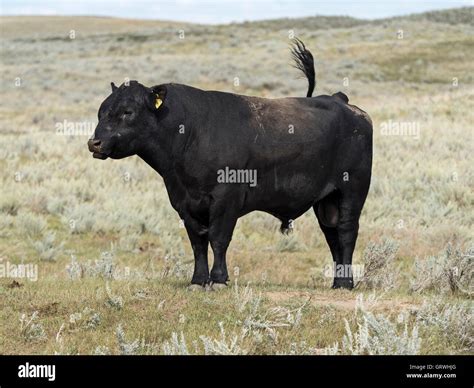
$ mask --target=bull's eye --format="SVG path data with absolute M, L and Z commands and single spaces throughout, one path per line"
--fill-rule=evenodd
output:
M 122 118 L 125 119 L 129 119 L 133 117 L 133 111 L 129 110 L 125 110 L 122 115 Z

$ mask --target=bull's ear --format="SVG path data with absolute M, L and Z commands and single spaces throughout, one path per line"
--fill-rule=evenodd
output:
M 116 85 L 115 86 L 114 82 L 111 82 L 111 85 L 112 93 L 116 91 L 118 89 Z
M 154 105 L 156 109 L 159 109 L 165 100 L 167 91 L 165 86 L 164 85 L 160 85 L 152 88 L 152 91 L 154 95 Z

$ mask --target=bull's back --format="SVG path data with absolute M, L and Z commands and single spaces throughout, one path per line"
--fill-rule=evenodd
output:
M 276 164 L 289 163 L 296 161 L 308 163 L 312 161 L 315 155 L 322 155 L 333 146 L 337 136 L 338 112 L 330 101 L 316 98 L 293 98 L 271 99 L 234 95 L 230 95 L 232 100 L 226 106 L 231 106 L 231 112 L 226 112 L 225 107 L 217 110 L 215 115 L 211 119 L 214 123 L 210 125 L 211 137 L 215 145 L 215 152 L 225 159 L 231 160 L 238 155 L 243 164 L 251 163 L 260 168 L 271 167 Z M 221 104 L 223 96 L 217 96 Z

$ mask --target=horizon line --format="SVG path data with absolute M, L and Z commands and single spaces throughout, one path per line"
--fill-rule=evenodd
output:
M 452 10 L 470 9 L 474 8 L 474 6 L 462 6 L 458 7 L 432 9 L 428 11 L 403 13 L 390 16 L 367 18 L 362 18 L 345 14 L 315 14 L 304 16 L 298 16 L 280 17 L 264 19 L 250 19 L 237 21 L 217 22 L 208 23 L 202 22 L 196 22 L 184 20 L 163 19 L 155 18 L 123 17 L 123 16 L 99 14 L 41 14 L 6 14 L 0 13 L 0 18 L 9 17 L 35 17 L 39 18 L 44 17 L 72 18 L 76 17 L 89 18 L 98 18 L 124 20 L 143 21 L 147 21 L 183 23 L 201 25 L 223 25 L 234 24 L 255 23 L 268 21 L 285 20 L 292 20 L 310 18 L 324 17 L 331 18 L 342 17 L 360 21 L 367 21 L 388 20 L 403 17 L 421 15 L 434 12 L 440 12 Z

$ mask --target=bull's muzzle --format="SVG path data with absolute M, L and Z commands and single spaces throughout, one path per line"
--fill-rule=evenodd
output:
M 102 152 L 101 145 L 101 140 L 97 139 L 89 139 L 88 141 L 88 145 L 89 151 L 93 153 L 93 157 L 95 158 L 102 159 L 106 159 L 108 156 Z

